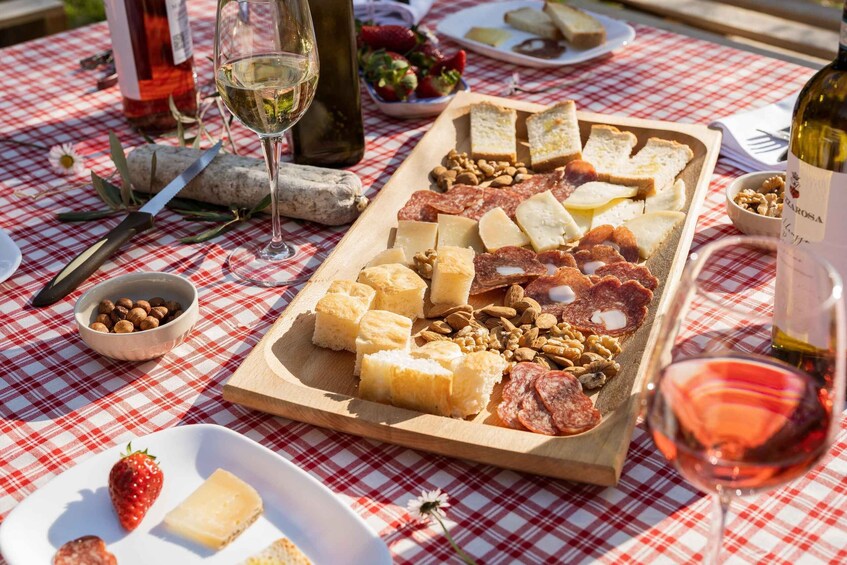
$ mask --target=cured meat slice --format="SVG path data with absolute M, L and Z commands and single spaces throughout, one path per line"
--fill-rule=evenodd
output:
M 536 260 L 534 252 L 520 247 L 506 246 L 492 253 L 485 253 L 477 254 L 474 259 L 475 277 L 471 287 L 470 294 L 474 295 L 514 284 L 523 284 L 539 276 L 546 274 L 546 267 Z
M 614 276 L 623 283 L 632 280 L 636 281 L 649 290 L 654 292 L 658 285 L 659 281 L 650 271 L 647 266 L 628 262 L 616 262 L 614 263 L 609 263 L 598 268 L 593 273 L 600 278 L 607 276 Z
M 568 252 L 559 250 L 549 250 L 537 254 L 536 259 L 546 266 L 548 275 L 552 275 L 558 268 L 565 267 L 572 267 L 576 268 L 577 264 L 572 254 Z
M 522 199 L 509 191 L 501 189 L 484 188 L 477 190 L 481 190 L 481 198 L 465 208 L 459 215 L 478 221 L 484 214 L 493 209 L 499 207 L 511 218 L 514 219 L 516 210 Z
M 117 561 L 114 555 L 108 551 L 105 543 L 101 538 L 91 535 L 87 535 L 68 542 L 64 544 L 59 548 L 54 556 L 52 563 L 54 565 L 116 565 Z
M 542 403 L 549 413 L 555 427 L 560 434 L 571 435 L 581 433 L 595 427 L 603 419 L 600 413 L 593 405 L 591 399 L 584 394 L 581 384 L 576 377 L 569 373 L 561 371 L 549 371 L 534 381 L 534 387 Z
M 515 429 L 525 429 L 518 417 L 521 400 L 532 388 L 534 381 L 548 370 L 543 367 L 534 363 L 521 362 L 512 367 L 508 383 L 502 389 L 502 399 L 497 409 L 498 415 L 503 423 L 508 427 Z
M 652 299 L 653 293 L 636 281 L 632 280 L 623 283 L 615 277 L 607 276 L 591 286 L 588 290 L 562 309 L 562 320 L 569 323 L 580 331 L 613 336 L 620 336 L 630 333 L 639 327 L 647 315 L 647 307 Z
M 606 265 L 626 261 L 624 257 L 613 247 L 606 245 L 598 245 L 588 249 L 578 250 L 573 255 L 575 261 L 580 271 L 587 275 L 591 275 L 595 274 L 596 270 Z
M 544 192 L 548 190 L 555 190 L 560 183 L 565 182 L 564 173 L 561 169 L 550 173 L 540 174 L 536 174 L 528 179 L 516 184 L 511 187 L 510 192 L 518 196 L 523 200 Z
M 464 208 L 456 204 L 447 199 L 445 194 L 426 190 L 413 192 L 407 202 L 398 212 L 397 216 L 398 220 L 437 221 L 437 213 L 454 214 L 459 214 Z
M 529 430 L 541 434 L 554 436 L 558 434 L 559 430 L 555 425 L 552 415 L 543 402 L 534 386 L 521 399 L 518 414 L 518 418 L 521 424 Z
M 539 277 L 532 281 L 525 289 L 526 295 L 537 301 L 541 306 L 543 311 L 560 316 L 566 306 L 572 304 L 588 292 L 592 285 L 591 280 L 574 267 L 561 267 L 553 274 Z
M 599 180 L 598 174 L 593 164 L 584 160 L 579 159 L 568 162 L 564 169 L 564 178 L 575 188 L 588 182 L 593 182 Z
M 604 245 L 609 246 L 616 250 L 629 262 L 637 262 L 639 258 L 638 248 L 636 239 L 633 233 L 627 228 L 623 226 L 616 227 L 609 225 L 602 225 L 588 231 L 582 238 L 576 250 L 586 250 L 598 245 Z

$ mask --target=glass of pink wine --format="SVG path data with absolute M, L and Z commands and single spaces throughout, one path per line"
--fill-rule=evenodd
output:
M 648 361 L 648 380 L 644 397 L 645 421 L 659 450 L 689 483 L 713 497 L 714 518 L 703 562 L 719 564 L 723 533 L 732 498 L 771 491 L 808 472 L 829 451 L 844 403 L 845 377 L 845 318 L 841 279 L 829 263 L 798 248 L 766 237 L 732 237 L 707 245 L 692 256 L 673 301 L 659 322 L 661 327 Z M 787 294 L 786 288 L 802 288 L 804 293 Z

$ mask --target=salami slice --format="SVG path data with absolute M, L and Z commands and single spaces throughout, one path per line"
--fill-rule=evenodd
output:
M 105 543 L 101 538 L 91 535 L 87 535 L 76 539 L 63 544 L 57 551 L 52 561 L 53 565 L 117 565 L 116 557 L 108 551 Z
M 525 289 L 525 294 L 538 302 L 541 306 L 543 311 L 560 316 L 566 306 L 572 304 L 588 292 L 592 285 L 591 280 L 574 267 L 561 267 L 553 274 L 539 277 L 532 281 Z
M 558 435 L 559 430 L 555 425 L 552 415 L 545 406 L 534 385 L 526 394 L 522 396 L 518 412 L 518 418 L 521 424 L 529 430 L 541 434 L 553 436 Z M 534 381 L 535 382 L 543 377 L 543 375 Z
M 437 213 L 454 214 L 459 214 L 464 208 L 452 203 L 447 199 L 445 194 L 435 192 L 427 190 L 413 192 L 407 202 L 398 212 L 397 220 L 437 221 Z
M 473 295 L 516 284 L 523 284 L 539 276 L 546 274 L 546 267 L 536 260 L 534 252 L 523 248 L 508 246 L 499 249 L 493 253 L 485 253 L 477 254 L 474 259 L 475 277 L 469 292 Z
M 637 262 L 639 258 L 639 254 L 636 239 L 633 233 L 627 228 L 623 226 L 616 227 L 609 225 L 602 225 L 588 231 L 582 238 L 576 250 L 586 250 L 598 245 L 604 245 L 609 246 L 616 250 L 629 262 Z
M 481 198 L 463 210 L 459 215 L 478 221 L 484 214 L 493 209 L 499 207 L 511 218 L 514 219 L 516 210 L 522 199 L 509 191 L 501 189 L 483 188 L 481 191 Z
M 559 183 L 564 181 L 564 172 L 560 170 L 549 173 L 541 174 L 536 174 L 528 179 L 516 184 L 511 187 L 510 192 L 518 196 L 523 200 L 546 191 L 555 189 Z
M 567 435 L 578 434 L 593 428 L 603 419 L 600 413 L 593 405 L 591 399 L 584 394 L 580 383 L 576 377 L 569 373 L 561 371 L 549 371 L 534 381 L 535 390 L 544 406 L 550 414 L 552 422 L 559 433 Z
M 515 365 L 512 369 L 508 381 L 502 391 L 502 399 L 497 409 L 501 421 L 508 427 L 515 429 L 526 429 L 519 420 L 518 415 L 521 400 L 531 389 L 535 380 L 547 370 L 543 367 L 534 363 L 521 362 Z
M 632 280 L 623 283 L 615 277 L 608 276 L 595 283 L 583 294 L 562 309 L 562 320 L 569 323 L 580 331 L 613 336 L 620 336 L 630 333 L 639 327 L 646 317 L 648 306 L 654 293 L 636 281 Z
M 559 268 L 564 267 L 572 267 L 576 268 L 577 264 L 572 254 L 568 252 L 559 250 L 550 250 L 539 253 L 536 257 L 538 261 L 545 265 L 548 274 L 551 275 Z
M 588 182 L 593 182 L 598 180 L 598 175 L 594 165 L 587 161 L 578 159 L 568 162 L 564 169 L 564 177 L 574 188 L 579 186 Z
M 613 276 L 622 282 L 633 280 L 639 283 L 643 286 L 651 291 L 655 291 L 658 286 L 658 279 L 652 274 L 647 266 L 623 261 L 622 262 L 608 263 L 596 269 L 594 273 L 597 277 Z
M 595 274 L 596 270 L 606 265 L 626 261 L 624 257 L 613 247 L 606 245 L 598 245 L 590 248 L 576 251 L 573 255 L 575 261 L 580 271 L 587 275 L 591 275 Z

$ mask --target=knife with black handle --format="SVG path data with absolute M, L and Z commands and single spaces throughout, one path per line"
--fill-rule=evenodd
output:
M 74 290 L 93 273 L 127 241 L 134 236 L 145 231 L 153 226 L 153 218 L 168 202 L 212 161 L 219 151 L 222 145 L 220 141 L 216 145 L 206 151 L 184 171 L 167 185 L 137 211 L 131 212 L 111 231 L 77 256 L 52 279 L 32 300 L 33 306 L 41 307 L 53 304 Z

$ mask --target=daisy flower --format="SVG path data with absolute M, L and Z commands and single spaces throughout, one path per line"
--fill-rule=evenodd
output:
M 465 552 L 460 548 L 450 534 L 443 520 L 446 519 L 446 514 L 442 509 L 451 506 L 447 501 L 449 496 L 440 489 L 436 489 L 431 491 L 422 490 L 421 495 L 410 500 L 407 504 L 407 511 L 411 514 L 414 519 L 422 520 L 428 523 L 432 518 L 440 525 L 447 539 L 461 560 L 467 565 L 477 565 L 475 561 Z
M 85 171 L 85 166 L 81 156 L 77 153 L 73 144 L 68 143 L 54 146 L 50 149 L 48 159 L 51 166 L 56 173 L 63 175 L 82 175 Z

